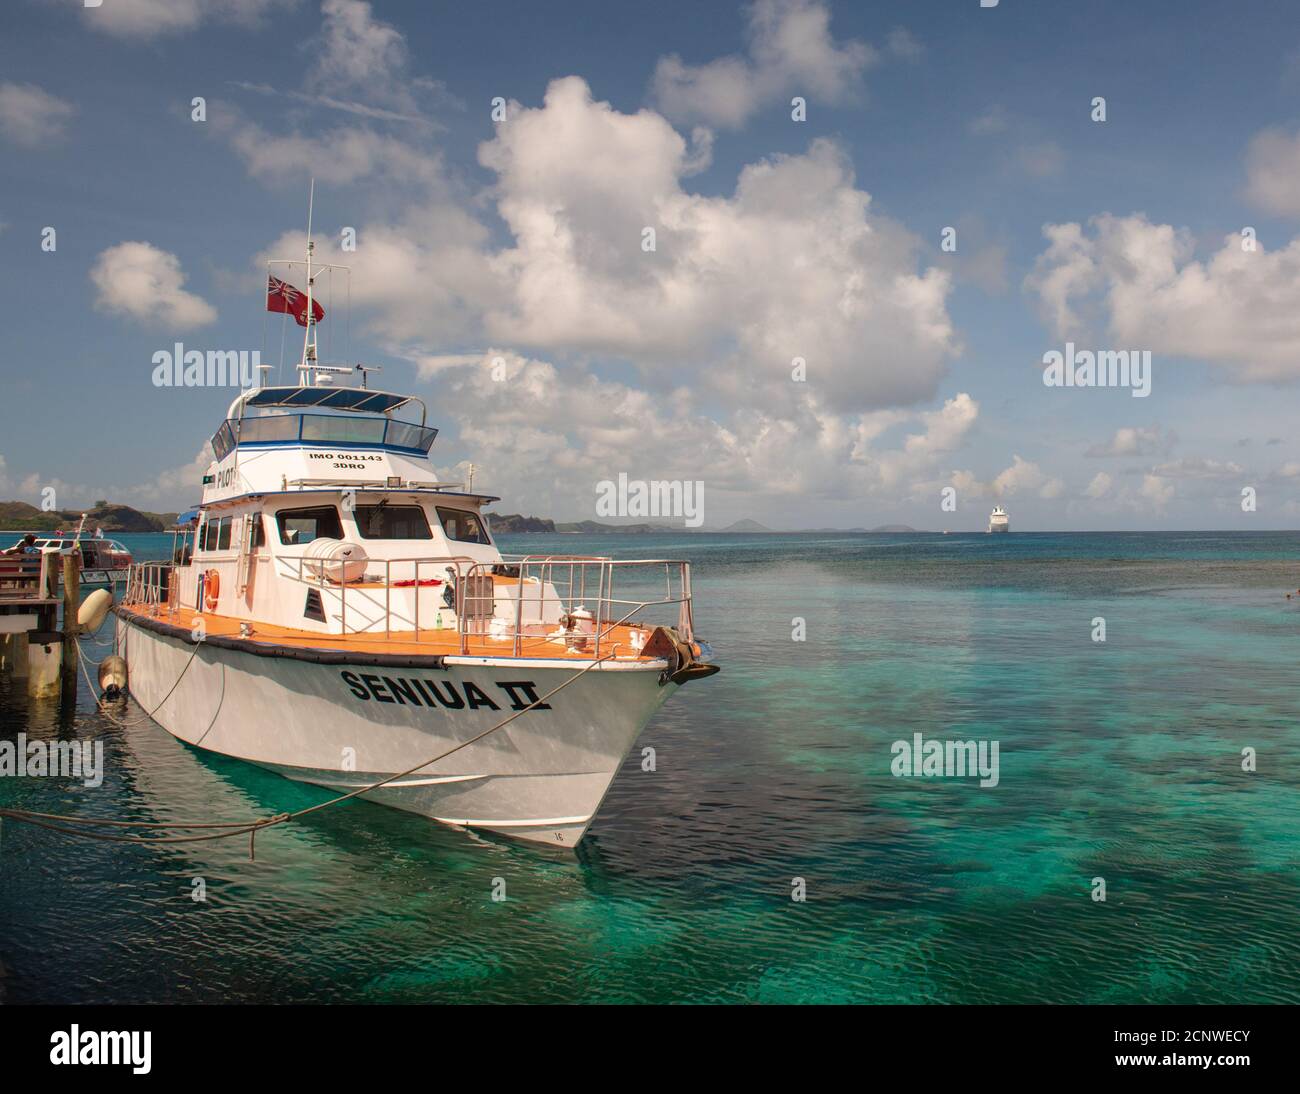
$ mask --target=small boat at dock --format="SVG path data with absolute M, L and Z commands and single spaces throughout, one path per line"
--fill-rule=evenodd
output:
M 81 555 L 80 582 L 81 588 L 94 587 L 111 588 L 126 583 L 134 560 L 131 551 L 119 541 L 99 535 L 92 537 L 82 537 L 75 533 L 4 533 L 19 537 L 15 547 L 21 546 L 26 535 L 34 534 L 36 538 L 31 547 L 22 553 L 0 555 L 0 580 L 9 571 L 18 572 L 22 558 L 38 558 L 43 554 L 64 554 L 75 550 Z M 55 566 L 59 584 L 63 581 L 62 566 Z

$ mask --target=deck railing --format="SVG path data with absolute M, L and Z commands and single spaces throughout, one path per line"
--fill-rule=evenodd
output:
M 350 561 L 272 555 L 277 577 L 297 582 L 319 592 L 321 615 L 345 634 L 382 634 L 444 645 L 449 637 L 460 653 L 507 653 L 521 657 L 527 648 L 561 640 L 567 648 L 600 657 L 627 642 L 630 653 L 639 649 L 628 628 L 639 629 L 643 641 L 656 624 L 671 624 L 686 641 L 694 641 L 690 565 L 681 559 L 618 560 L 592 556 L 505 556 L 502 562 L 482 562 L 463 556 L 373 559 Z M 133 564 L 122 603 L 129 606 L 178 608 L 176 568 L 170 561 Z M 344 566 L 364 566 L 365 574 L 347 581 Z M 673 618 L 651 618 L 668 609 L 676 611 Z M 451 617 L 444 627 L 439 614 Z
M 482 562 L 463 556 L 367 559 L 364 577 L 345 581 L 329 576 L 330 568 L 361 564 L 323 559 L 277 557 L 279 575 L 318 589 L 324 614 L 338 619 L 342 633 L 400 633 L 417 641 L 446 637 L 436 618 L 444 612 L 454 617 L 455 643 L 462 655 L 487 644 L 521 657 L 526 644 L 555 639 L 562 632 L 567 646 L 600 655 L 611 648 L 616 628 L 670 623 L 690 642 L 694 631 L 689 563 L 682 560 L 620 560 L 589 556 L 507 556 L 500 563 Z M 675 608 L 672 620 L 650 620 L 654 608 Z
M 175 606 L 175 567 L 173 563 L 153 561 L 133 564 L 130 569 L 126 589 L 123 596 L 123 604 L 129 606 L 143 606 L 156 607 L 168 604 Z

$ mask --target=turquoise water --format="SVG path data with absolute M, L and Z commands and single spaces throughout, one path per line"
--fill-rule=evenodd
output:
M 692 559 L 699 625 L 725 671 L 681 690 L 648 726 L 640 743 L 656 748 L 657 771 L 644 773 L 634 753 L 576 855 L 466 834 L 362 802 L 261 836 L 254 864 L 240 841 L 161 849 L 79 842 L 5 821 L 0 836 L 0 993 L 6 1001 L 187 1001 L 1300 1002 L 1300 684 L 1296 670 L 1300 605 L 1298 533 L 1013 535 L 514 537 L 504 549 Z M 0 685 L 0 734 L 104 736 L 109 774 L 98 791 L 56 779 L 0 779 L 0 801 L 33 809 L 147 819 L 235 817 L 292 810 L 328 796 L 246 765 L 184 748 L 151 723 L 116 726 L 98 714 L 84 688 L 73 718 Z M 891 744 L 913 735 L 998 741 L 1001 780 L 893 777 Z M 125 537 L 141 557 L 166 555 L 164 537 Z M 1106 619 L 1106 643 L 1091 641 L 1096 616 Z M 1241 770 L 1245 747 L 1256 749 L 1257 771 Z M 195 877 L 206 883 L 206 903 L 190 899 Z M 791 641 L 794 618 L 805 619 L 806 641 Z M 1091 899 L 1096 877 L 1105 878 L 1106 902 Z M 794 878 L 804 879 L 806 901 L 791 900 Z M 492 901 L 495 879 L 504 879 L 507 900 Z

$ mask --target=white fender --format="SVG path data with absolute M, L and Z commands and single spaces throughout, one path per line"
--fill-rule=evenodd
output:
M 108 590 L 100 589 L 93 591 L 85 597 L 79 608 L 77 620 L 80 633 L 96 633 L 103 623 L 113 603 L 112 595 Z
M 126 690 L 128 678 L 128 669 L 125 661 L 121 656 L 113 655 L 104 659 L 99 666 L 98 677 L 99 684 L 109 698 L 115 698 Z

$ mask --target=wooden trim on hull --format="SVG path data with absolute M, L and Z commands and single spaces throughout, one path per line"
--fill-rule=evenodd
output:
M 292 645 L 206 631 L 202 640 L 196 640 L 190 627 L 169 623 L 157 617 L 120 606 L 113 609 L 122 622 L 194 645 L 202 644 L 261 657 L 295 660 L 324 665 L 353 665 L 369 667 L 406 668 L 445 670 L 449 658 L 455 663 L 508 664 L 544 665 L 562 668 L 580 668 L 589 657 L 555 658 L 519 657 L 481 652 L 472 652 L 466 655 L 433 653 L 423 654 L 373 652 L 355 649 L 332 649 L 303 645 Z M 602 668 L 660 671 L 666 667 L 667 661 L 651 658 L 628 659 L 607 663 Z M 206 622 L 215 617 L 195 612 L 192 617 Z
M 354 665 L 397 668 L 421 668 L 437 670 L 445 670 L 445 654 L 412 655 L 383 654 L 278 645 L 242 638 L 209 633 L 201 640 L 201 644 L 263 657 L 296 660 L 325 665 Z M 179 639 L 191 645 L 198 645 L 189 628 L 164 622 L 157 618 L 117 609 L 118 614 L 124 622 L 164 636 Z

